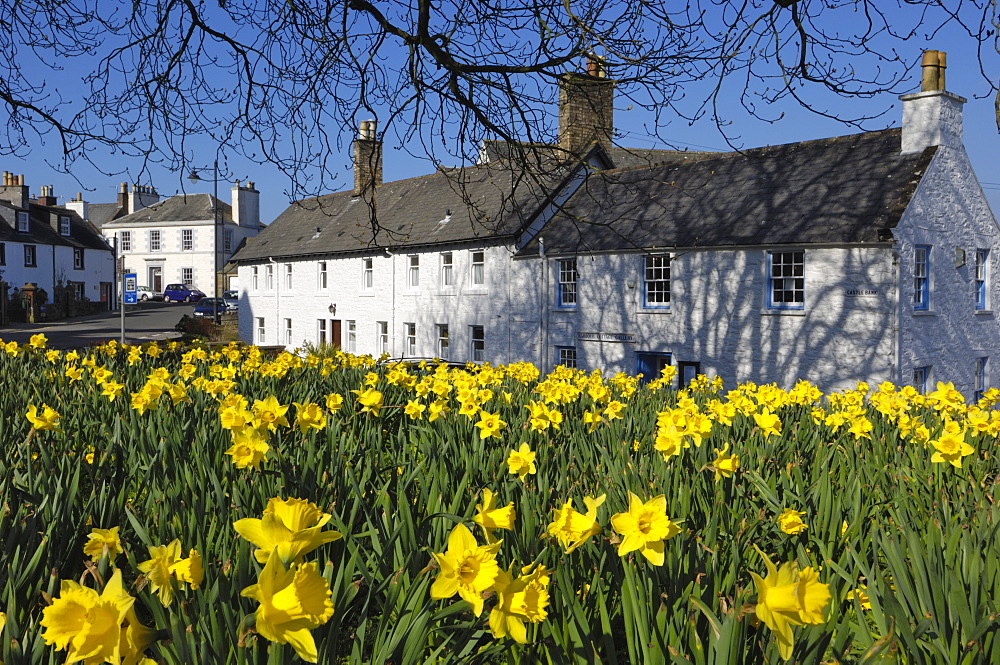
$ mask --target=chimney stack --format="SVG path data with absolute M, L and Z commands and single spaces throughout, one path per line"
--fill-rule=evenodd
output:
M 354 141 L 354 195 L 359 196 L 383 183 L 382 168 L 382 143 L 376 139 L 376 120 L 371 120 L 360 121 L 358 138 Z
M 128 187 L 127 183 L 120 183 L 120 187 L 117 199 L 117 204 L 119 208 L 125 208 L 125 214 L 128 214 L 128 207 L 129 203 L 128 198 Z
M 572 73 L 563 76 L 560 82 L 559 125 L 558 145 L 561 149 L 578 157 L 595 141 L 607 147 L 611 146 L 614 127 L 614 111 L 613 107 L 615 83 L 608 78 L 604 61 L 595 54 L 587 57 L 586 73 Z
M 89 221 L 89 203 L 83 199 L 82 192 L 78 192 L 73 200 L 65 203 L 63 207 L 77 213 L 82 220 Z
M 242 185 L 238 180 L 232 190 L 232 214 L 233 220 L 237 225 L 253 228 L 260 226 L 259 193 L 254 186 L 254 182 L 249 181 Z
M 131 192 L 127 198 L 127 214 L 133 213 L 159 201 L 159 196 L 154 187 L 138 185 L 133 185 Z
M 47 206 L 54 206 L 58 203 L 54 194 L 54 188 L 51 186 L 42 186 L 40 195 L 37 197 L 36 201 L 38 205 Z
M 28 189 L 24 184 L 24 178 L 23 174 L 16 175 L 5 171 L 3 171 L 2 185 L 0 185 L 0 199 L 4 200 L 21 209 L 27 210 L 29 205 L 29 194 Z
M 962 105 L 968 100 L 945 90 L 946 53 L 942 51 L 928 50 L 923 53 L 921 91 L 900 96 L 903 103 L 901 153 L 919 152 L 930 146 L 963 149 Z

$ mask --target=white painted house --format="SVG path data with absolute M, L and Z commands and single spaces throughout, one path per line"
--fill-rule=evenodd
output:
M 475 166 L 382 184 L 381 147 L 364 124 L 355 146 L 355 190 L 297 202 L 235 256 L 245 297 L 240 313 L 241 338 L 263 344 L 334 343 L 352 352 L 493 362 L 532 361 L 543 367 L 563 364 L 650 375 L 666 363 L 677 365 L 684 380 L 700 373 L 720 376 L 730 385 L 749 380 L 789 386 L 802 377 L 827 390 L 882 380 L 925 387 L 935 380 L 952 380 L 970 399 L 990 385 L 994 363 L 1000 363 L 1000 288 L 995 281 L 1000 231 L 962 146 L 962 98 L 943 90 L 943 71 L 931 57 L 922 92 L 902 96 L 903 128 L 730 153 L 634 152 L 609 146 L 612 81 L 577 75 L 562 89 L 559 145 L 550 148 L 558 165 L 537 178 L 514 167 L 496 145 L 488 146 L 489 159 Z
M 0 277 L 11 287 L 19 288 L 31 282 L 47 292 L 49 302 L 53 301 L 56 286 L 61 284 L 70 287 L 77 299 L 106 303 L 109 309 L 113 309 L 114 256 L 111 249 L 97 230 L 72 210 L 59 206 L 51 187 L 42 187 L 39 196 L 32 198 L 23 176 L 4 172 L 0 190 Z
M 181 283 L 198 288 L 211 296 L 213 292 L 213 275 L 216 269 L 220 270 L 244 240 L 254 236 L 262 229 L 259 216 L 259 193 L 252 182 L 237 184 L 232 188 L 232 205 L 216 200 L 209 194 L 180 194 L 142 206 L 138 204 L 132 212 L 104 222 L 101 229 L 106 237 L 115 240 L 126 271 L 136 273 L 140 283 L 147 286 L 155 293 L 161 292 L 167 284 Z M 214 207 L 218 205 L 218 225 Z

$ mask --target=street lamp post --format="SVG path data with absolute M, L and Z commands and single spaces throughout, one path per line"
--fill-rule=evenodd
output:
M 219 287 L 219 229 L 220 221 L 218 191 L 218 162 L 216 159 L 213 163 L 213 235 L 213 322 L 219 323 L 218 303 L 220 298 Z M 203 181 L 196 170 L 192 170 L 188 180 L 193 184 Z

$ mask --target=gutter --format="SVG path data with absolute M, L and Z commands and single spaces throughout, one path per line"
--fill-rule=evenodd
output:
M 280 330 L 281 332 L 280 301 L 280 274 L 278 274 L 277 266 L 278 262 L 272 257 L 268 257 L 268 259 L 273 268 L 272 278 L 274 279 L 275 289 L 275 326 L 276 331 L 275 340 L 276 345 L 280 343 L 281 337 Z
M 549 307 L 548 262 L 546 257 L 543 237 L 538 237 L 539 256 L 542 273 L 542 296 L 539 300 L 540 305 L 539 332 L 540 345 L 539 352 L 539 369 L 544 372 L 548 372 L 548 348 L 549 326 Z
M 894 248 L 892 252 L 893 261 L 894 283 L 892 298 L 892 329 L 893 333 L 892 354 L 890 369 L 890 375 L 897 386 L 902 386 L 902 372 L 900 360 L 901 348 L 901 329 L 900 325 L 901 317 L 900 307 L 901 275 L 901 263 L 898 251 Z

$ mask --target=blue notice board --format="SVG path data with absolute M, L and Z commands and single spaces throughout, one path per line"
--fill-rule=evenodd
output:
M 137 275 L 134 273 L 127 273 L 123 275 L 123 284 L 124 304 L 137 304 Z

